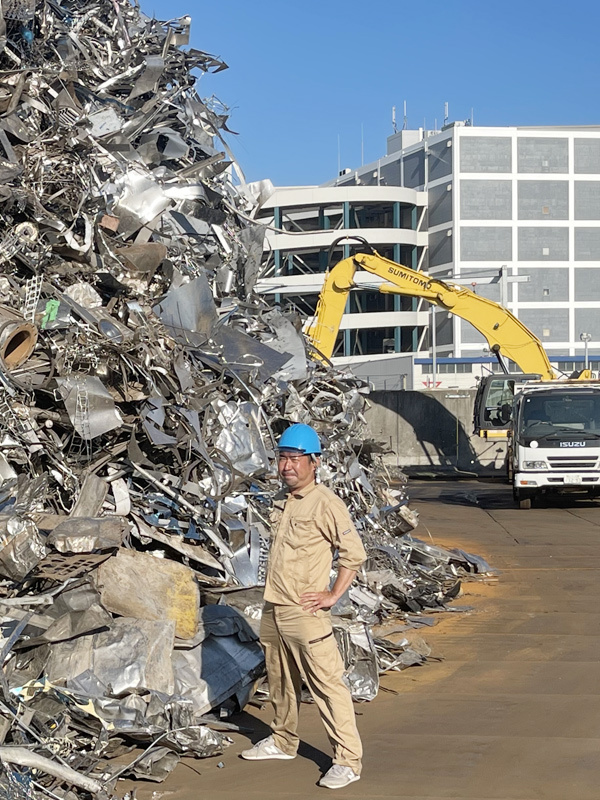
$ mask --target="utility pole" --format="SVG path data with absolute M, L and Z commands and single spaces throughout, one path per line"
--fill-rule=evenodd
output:
M 432 360 L 432 388 L 436 389 L 437 379 L 437 355 L 436 351 L 437 343 L 436 321 L 435 317 L 436 305 L 431 305 L 431 338 Z
M 588 348 L 588 343 L 592 338 L 591 334 L 583 331 L 580 335 L 580 340 L 584 342 L 584 360 L 585 364 L 584 365 L 587 371 L 589 367 Z

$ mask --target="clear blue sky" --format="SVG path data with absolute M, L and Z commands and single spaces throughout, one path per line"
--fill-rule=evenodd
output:
M 201 96 L 215 95 L 231 109 L 230 126 L 240 134 L 229 142 L 249 181 L 268 177 L 277 185 L 321 183 L 337 175 L 339 135 L 342 168 L 360 166 L 362 135 L 365 164 L 385 154 L 386 137 L 392 132 L 392 107 L 396 105 L 398 128 L 402 125 L 403 100 L 407 101 L 409 128 L 442 125 L 445 101 L 449 103 L 450 120 L 470 118 L 472 108 L 475 125 L 559 125 L 600 123 L 600 4 L 595 0 L 506 0 L 494 4 L 483 0 L 438 0 L 403 2 L 396 0 L 305 0 L 296 3 L 283 0 L 141 0 L 142 10 L 163 20 L 189 13 L 192 17 L 192 46 L 223 58 L 231 68 L 213 76 L 203 76 L 198 86 Z

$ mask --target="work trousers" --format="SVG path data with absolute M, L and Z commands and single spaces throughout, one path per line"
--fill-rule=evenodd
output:
M 273 605 L 266 602 L 263 612 L 260 635 L 261 644 L 264 648 L 271 700 L 274 708 L 273 735 L 275 745 L 288 755 L 295 755 L 299 744 L 297 732 L 302 682 L 304 680 L 316 704 L 334 752 L 333 763 L 351 767 L 359 775 L 361 770 L 362 745 L 358 734 L 351 695 L 342 678 L 344 667 L 333 632 L 329 613 L 320 611 L 313 615 L 296 606 Z

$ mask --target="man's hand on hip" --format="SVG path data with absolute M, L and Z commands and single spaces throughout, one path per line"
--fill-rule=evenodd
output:
M 313 613 L 321 609 L 330 609 L 337 601 L 337 599 L 331 591 L 324 591 L 322 592 L 310 592 L 303 594 L 300 598 L 300 600 L 303 610 Z
M 356 571 L 343 566 L 338 567 L 338 575 L 331 591 L 315 592 L 308 592 L 301 595 L 300 600 L 303 609 L 311 613 L 315 613 L 320 609 L 329 609 L 338 601 L 349 587 L 356 575 Z

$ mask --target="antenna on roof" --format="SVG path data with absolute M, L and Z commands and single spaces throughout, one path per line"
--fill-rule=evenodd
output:
M 364 166 L 364 125 L 365 124 L 361 123 L 361 166 Z M 394 124 L 394 130 L 395 128 L 395 122 Z
M 406 99 L 403 103 L 403 130 L 405 130 L 408 128 L 407 113 L 407 104 Z
M 392 118 L 393 134 L 397 133 L 396 116 L 396 108 L 397 107 L 393 106 L 392 111 Z
M 444 126 L 447 125 L 449 117 L 449 106 L 448 102 L 444 102 Z

